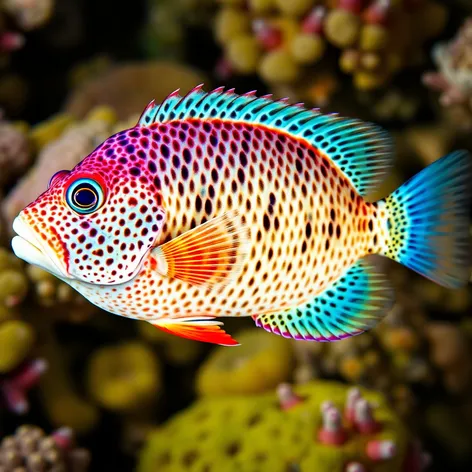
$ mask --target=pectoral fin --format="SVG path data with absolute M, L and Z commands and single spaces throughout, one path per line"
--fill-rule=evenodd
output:
M 168 242 L 152 250 L 151 255 L 154 259 L 155 269 L 160 273 L 165 276 L 182 280 L 195 285 L 207 285 L 211 286 L 227 283 L 237 275 L 247 251 L 248 231 L 241 218 L 237 212 L 228 212 L 184 233 Z
M 240 344 L 236 341 L 220 327 L 223 323 L 217 321 L 210 317 L 203 318 L 183 318 L 167 319 L 152 321 L 151 324 L 164 331 L 187 339 L 222 345 L 227 346 L 235 346 Z

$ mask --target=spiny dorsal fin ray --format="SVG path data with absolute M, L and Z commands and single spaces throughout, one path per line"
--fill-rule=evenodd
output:
M 225 91 L 223 86 L 207 93 L 202 90 L 203 85 L 199 85 L 182 98 L 177 90 L 170 95 L 160 104 L 150 103 L 143 113 L 137 126 L 149 126 L 154 123 L 162 123 L 190 119 L 210 120 L 219 119 L 243 122 L 266 126 L 305 140 L 332 160 L 350 180 L 360 194 L 364 196 L 375 190 L 390 168 L 393 151 L 392 140 L 386 132 L 377 126 L 354 119 L 341 117 L 335 114 L 323 114 L 318 109 L 307 110 L 299 104 L 289 105 L 286 98 L 274 102 L 269 96 L 256 97 L 254 91 L 241 95 L 234 93 L 232 89 Z

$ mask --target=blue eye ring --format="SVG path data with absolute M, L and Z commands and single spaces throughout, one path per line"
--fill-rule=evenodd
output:
M 105 198 L 103 190 L 99 183 L 90 178 L 80 178 L 71 183 L 68 188 L 65 197 L 67 203 L 72 210 L 79 214 L 90 214 L 94 212 L 103 205 Z

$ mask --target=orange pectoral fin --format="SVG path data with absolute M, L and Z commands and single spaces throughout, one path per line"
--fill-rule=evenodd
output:
M 220 327 L 223 323 L 211 319 L 183 318 L 168 319 L 151 322 L 154 326 L 164 331 L 187 339 L 227 346 L 236 346 L 240 344 Z
M 248 238 L 248 231 L 237 212 L 228 212 L 186 232 L 162 245 L 152 250 L 151 255 L 154 259 L 154 265 L 156 270 L 167 277 L 179 279 L 195 285 L 205 285 L 210 286 L 227 283 L 235 277 L 242 265 L 242 261 L 246 254 Z

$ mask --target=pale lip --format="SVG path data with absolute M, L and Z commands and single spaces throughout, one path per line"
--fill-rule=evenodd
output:
M 13 223 L 13 229 L 17 235 L 13 238 L 11 243 L 13 251 L 16 256 L 30 264 L 36 265 L 62 279 L 66 279 L 70 278 L 63 263 L 59 259 L 53 250 L 41 243 L 32 228 L 22 219 L 21 215 L 16 217 Z

